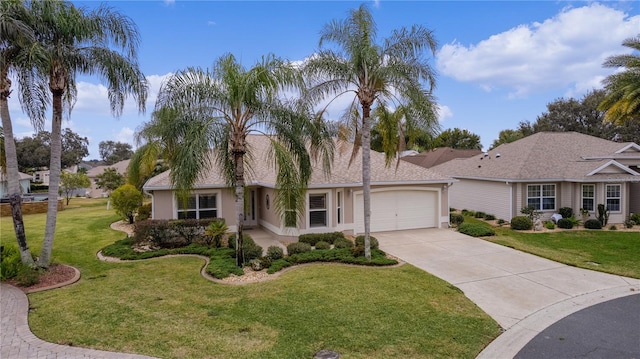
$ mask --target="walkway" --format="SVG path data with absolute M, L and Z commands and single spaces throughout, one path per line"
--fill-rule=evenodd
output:
M 506 331 L 481 353 L 480 358 L 513 358 L 521 348 L 543 330 L 564 317 L 581 309 L 612 299 L 638 293 L 640 289 L 640 280 L 568 266 L 446 229 L 421 229 L 415 230 L 373 233 L 380 243 L 381 249 L 458 287 L 465 295 L 499 323 Z
M 87 349 L 60 345 L 46 342 L 36 337 L 29 329 L 27 317 L 29 306 L 27 297 L 20 289 L 0 282 L 0 311 L 1 315 L 0 326 L 0 358 L 7 359 L 129 359 L 152 359 L 152 357 Z

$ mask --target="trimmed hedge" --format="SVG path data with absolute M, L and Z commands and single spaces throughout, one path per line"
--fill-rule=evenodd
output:
M 465 234 L 475 237 L 482 237 L 491 236 L 495 235 L 495 231 L 491 228 L 485 225 L 481 224 L 463 223 L 458 228 L 458 232 Z
M 370 249 L 377 249 L 379 248 L 379 244 L 378 240 L 374 237 L 370 235 Z M 360 235 L 356 237 L 355 242 L 355 246 L 363 246 L 364 248 L 364 243 L 365 237 L 364 235 Z
M 317 242 L 322 241 L 326 242 L 330 244 L 334 244 L 335 240 L 345 238 L 344 233 L 342 232 L 333 232 L 329 233 L 319 233 L 303 234 L 298 237 L 298 242 L 307 243 L 311 245 L 311 246 L 315 246 Z
M 595 219 L 590 219 L 584 222 L 584 227 L 587 229 L 602 229 L 602 224 L 599 220 Z
M 329 249 L 331 248 L 331 244 L 327 243 L 329 242 L 322 241 L 320 241 L 316 243 L 314 247 L 315 247 L 316 250 Z
M 573 228 L 573 221 L 568 218 L 562 218 L 557 221 L 557 226 L 560 228 L 566 229 L 570 229 Z
M 573 209 L 570 207 L 563 207 L 559 209 L 558 213 L 564 218 L 568 218 L 573 216 Z
M 269 246 L 267 249 L 266 258 L 272 261 L 275 261 L 284 258 L 284 253 L 283 249 L 277 246 Z
M 206 227 L 211 223 L 219 219 L 190 219 L 186 220 L 147 220 L 138 222 L 134 224 L 134 236 L 133 234 L 134 243 L 140 243 L 149 241 L 159 248 L 175 248 L 187 246 L 192 243 L 201 242 L 205 242 L 204 238 Z
M 511 219 L 511 229 L 518 230 L 529 230 L 533 228 L 533 222 L 529 217 L 525 216 L 516 216 Z
M 464 222 L 464 216 L 460 214 L 456 213 L 450 213 L 450 224 L 454 226 L 458 226 L 462 223 Z
M 312 251 L 312 247 L 309 243 L 299 242 L 295 242 L 290 244 L 287 246 L 287 252 L 289 256 L 293 255 Z
M 337 239 L 334 243 L 334 248 L 338 249 L 351 248 L 354 246 L 354 243 L 350 240 L 346 238 L 342 238 L 344 239 Z
M 344 249 L 317 250 L 291 255 L 285 258 L 273 262 L 266 272 L 272 274 L 292 265 L 315 262 L 327 262 L 353 264 L 373 266 L 384 266 L 397 264 L 397 260 L 387 258 L 385 252 L 378 250 L 371 250 L 371 260 L 367 260 L 364 256 L 355 257 L 350 249 L 342 248 Z

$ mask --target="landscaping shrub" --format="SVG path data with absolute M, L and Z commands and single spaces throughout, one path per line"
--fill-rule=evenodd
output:
M 330 249 L 331 247 L 331 246 L 328 242 L 322 241 L 320 241 L 316 243 L 314 247 L 315 247 L 316 250 Z
M 528 230 L 532 229 L 533 225 L 533 221 L 529 217 L 525 216 L 516 216 L 511 219 L 511 229 L 518 230 Z
M 19 286 L 28 287 L 40 283 L 40 273 L 37 269 L 31 268 L 28 266 L 21 264 L 17 274 L 14 279 L 17 281 Z
M 498 219 L 497 222 L 498 225 L 501 226 L 507 222 L 503 219 Z
M 449 209 L 450 212 L 453 212 L 457 211 L 455 208 L 451 207 Z
M 471 217 L 475 216 L 475 211 L 465 209 L 464 208 L 461 212 L 462 215 L 467 216 L 471 216 Z
M 344 239 L 337 239 L 334 243 L 334 248 L 338 249 L 351 248 L 354 246 L 354 243 L 350 240 L 346 238 L 342 238 Z
M 629 219 L 625 220 L 624 224 L 626 228 L 631 228 L 636 224 L 633 220 Z
M 561 228 L 565 229 L 569 229 L 573 228 L 573 222 L 568 218 L 562 218 L 557 221 L 557 224 L 560 229 Z
M 364 245 L 357 245 L 352 248 L 351 247 L 351 252 L 354 257 L 364 257 L 365 255 L 365 249 Z
M 249 262 L 250 260 L 262 257 L 263 248 L 255 243 L 253 239 L 249 234 L 243 233 L 243 246 L 244 258 L 246 262 Z M 234 233 L 229 236 L 228 243 L 228 247 L 236 251 L 236 233 Z
M 494 220 L 496 219 L 495 215 L 489 214 L 485 214 L 484 217 L 485 220 Z
M 570 207 L 563 207 L 559 209 L 558 213 L 564 218 L 568 218 L 573 216 L 573 209 Z
M 460 214 L 454 213 L 450 213 L 450 224 L 454 226 L 458 226 L 462 223 L 464 222 L 464 216 Z
M 142 221 L 147 220 L 151 218 L 152 210 L 151 202 L 150 203 L 144 204 L 139 207 L 138 206 L 137 212 L 136 221 Z
M 205 229 L 205 232 L 203 236 L 204 243 L 208 246 L 214 245 L 216 248 L 220 248 L 222 245 L 222 239 L 227 235 L 229 231 L 224 219 L 220 219 L 210 223 Z
M 338 231 L 338 232 L 323 233 L 319 233 L 303 234 L 298 237 L 298 242 L 307 243 L 311 245 L 311 246 L 315 246 L 317 242 L 322 241 L 332 244 L 334 243 L 336 239 L 345 238 L 343 233 Z
M 486 213 L 485 212 L 477 211 L 479 212 L 475 212 L 474 216 L 475 218 L 479 218 L 481 219 L 485 217 L 486 215 Z
M 636 224 L 634 225 L 640 225 L 640 213 L 634 213 L 628 218 Z
M 294 255 L 299 253 L 303 253 L 311 251 L 311 245 L 307 243 L 301 242 L 294 242 L 296 243 L 292 243 L 287 246 L 287 252 L 289 256 Z
M 244 271 L 236 265 L 236 261 L 234 257 L 229 256 L 227 257 L 222 257 L 212 258 L 208 266 L 207 267 L 206 272 L 216 278 L 221 279 L 228 277 L 232 273 L 236 275 L 243 275 Z
M 228 247 L 235 250 L 236 248 L 236 239 L 237 233 L 233 233 L 229 235 L 228 240 Z M 255 244 L 254 240 L 253 239 L 249 234 L 245 233 L 243 233 L 243 244 L 250 243 Z
M 145 220 L 134 224 L 134 234 L 133 238 L 135 243 L 150 242 L 156 246 L 162 248 L 174 248 L 183 247 L 195 242 L 204 242 L 205 228 L 212 222 L 219 219 L 190 219 L 186 220 Z
M 371 236 L 370 237 L 370 249 L 378 249 L 379 247 L 379 243 L 377 239 L 375 237 Z M 360 235 L 356 237 L 355 242 L 355 246 L 360 246 L 360 245 L 364 246 L 365 235 Z
M 483 224 L 463 223 L 458 228 L 458 232 L 465 234 L 475 237 L 479 237 L 492 236 L 496 234 L 493 229 Z
M 266 258 L 267 258 L 273 262 L 278 260 L 284 258 L 284 253 L 283 249 L 277 246 L 269 246 L 267 249 Z
M 616 229 L 617 231 L 617 227 L 615 225 L 611 225 L 609 228 L 609 230 L 615 231 Z
M 610 213 L 610 210 L 603 204 L 598 204 L 597 207 L 598 211 L 598 215 L 597 219 L 601 222 L 601 226 L 606 226 L 608 222 Z
M 590 219 L 584 222 L 584 227 L 587 229 L 602 229 L 602 225 L 600 221 L 596 219 Z
M 555 224 L 551 221 L 547 221 L 545 222 L 544 223 L 544 227 L 551 230 L 555 229 Z
M 12 246 L 0 246 L 0 279 L 3 280 L 11 279 L 16 277 L 22 265 L 20 254 L 17 248 Z

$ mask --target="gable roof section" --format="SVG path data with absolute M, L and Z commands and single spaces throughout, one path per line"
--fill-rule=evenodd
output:
M 501 145 L 485 154 L 478 155 L 467 159 L 449 161 L 432 169 L 455 178 L 463 178 L 505 181 L 612 181 L 639 181 L 638 176 L 628 171 L 618 171 L 618 173 L 610 173 L 598 172 L 599 168 L 607 168 L 612 158 L 622 155 L 617 151 L 634 148 L 635 144 L 615 142 L 574 132 L 540 132 L 511 143 Z
M 411 156 L 403 157 L 400 159 L 426 168 L 430 168 L 457 158 L 468 158 L 482 153 L 482 150 L 466 149 L 456 149 L 448 147 L 441 147 L 429 151 L 425 151 L 419 154 Z
M 400 161 L 397 167 L 395 163 L 386 167 L 384 154 L 371 151 L 371 185 L 407 184 L 452 183 L 453 179 L 431 170 L 406 162 Z M 361 186 L 362 180 L 361 151 L 349 166 L 349 161 L 353 147 L 351 143 L 341 143 L 336 145 L 335 154 L 330 176 L 326 178 L 321 164 L 313 164 L 313 171 L 308 188 L 351 187 Z M 275 161 L 269 157 L 270 145 L 268 136 L 258 135 L 251 135 L 246 138 L 251 149 L 247 153 L 252 153 L 254 157 L 246 156 L 246 167 L 245 178 L 247 186 L 275 187 L 276 179 Z M 199 188 L 227 188 L 223 174 L 214 166 L 210 166 L 210 168 L 204 171 L 194 187 Z M 145 190 L 161 190 L 172 189 L 169 170 L 148 180 L 144 187 Z
M 127 172 L 128 166 L 130 162 L 130 158 L 126 160 L 122 160 L 111 165 L 105 165 L 97 166 L 92 168 L 87 171 L 87 176 L 91 178 L 99 175 L 103 173 L 105 169 L 110 168 L 115 168 L 118 173 L 123 174 Z

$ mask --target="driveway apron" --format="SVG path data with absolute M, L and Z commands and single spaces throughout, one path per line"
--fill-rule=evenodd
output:
M 640 280 L 572 267 L 463 234 L 450 229 L 416 229 L 400 231 L 374 233 L 384 251 L 434 275 L 458 287 L 471 300 L 514 336 L 500 335 L 504 345 L 520 348 L 542 330 L 565 316 L 596 303 L 636 293 L 640 290 Z

